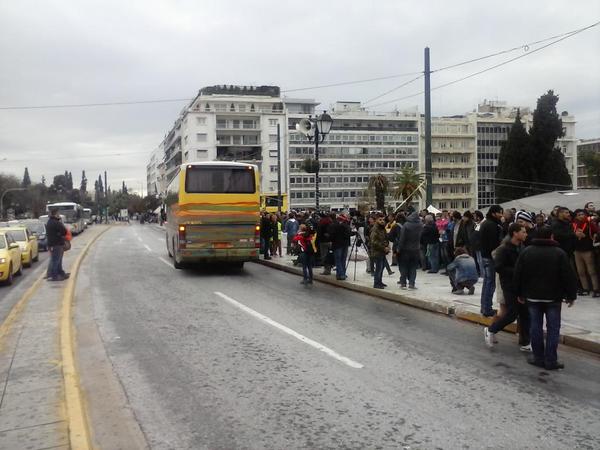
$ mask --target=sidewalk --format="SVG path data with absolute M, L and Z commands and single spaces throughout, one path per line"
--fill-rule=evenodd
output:
M 385 290 L 373 289 L 373 279 L 366 271 L 366 261 L 356 261 L 356 273 L 354 261 L 350 261 L 347 272 L 347 280 L 339 281 L 335 279 L 335 272 L 328 276 L 320 274 L 323 268 L 317 267 L 314 271 L 314 278 L 319 281 L 382 298 L 477 323 L 489 325 L 492 320 L 480 316 L 480 297 L 481 281 L 477 284 L 474 295 L 455 295 L 451 293 L 448 277 L 440 274 L 429 274 L 421 270 L 417 272 L 416 290 L 401 290 L 398 285 L 399 271 L 397 266 L 390 267 L 395 273 L 390 276 L 384 271 L 383 282 L 389 286 Z M 600 299 L 589 297 L 579 297 L 572 308 L 562 307 L 561 343 L 570 346 L 600 354 Z M 292 261 L 296 258 L 286 256 L 280 257 L 276 256 L 269 260 L 259 260 L 260 264 L 300 275 L 302 274 L 301 266 L 294 266 Z M 506 329 L 512 333 L 516 332 L 514 324 Z M 496 299 L 494 295 L 494 304 L 497 309 Z
M 31 278 L 31 286 L 15 306 L 1 327 L 0 340 L 0 374 L 2 386 L 0 390 L 0 449 L 21 449 L 69 448 L 69 413 L 66 406 L 63 356 L 62 349 L 65 344 L 60 341 L 62 307 L 67 282 L 48 282 L 42 278 L 46 271 L 47 263 L 35 266 L 23 276 Z M 72 249 L 64 254 L 63 268 L 69 272 L 75 260 L 86 245 L 106 227 L 97 224 L 72 241 Z

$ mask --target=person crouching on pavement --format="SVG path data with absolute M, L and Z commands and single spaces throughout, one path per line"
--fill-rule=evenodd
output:
M 526 302 L 530 317 L 530 332 L 533 355 L 528 361 L 530 364 L 550 370 L 562 369 L 565 365 L 558 361 L 557 354 L 561 320 L 561 304 L 563 299 L 567 301 L 568 307 L 572 306 L 577 296 L 577 277 L 567 254 L 554 239 L 551 227 L 542 227 L 537 234 L 537 239 L 532 240 L 532 244 L 521 251 L 514 270 L 514 286 L 519 302 Z M 543 329 L 544 316 L 546 320 L 547 333 L 545 344 Z
M 452 293 L 456 295 L 461 295 L 464 293 L 464 289 L 467 288 L 469 295 L 473 295 L 475 290 L 474 286 L 478 280 L 478 274 L 476 264 L 474 258 L 470 256 L 464 247 L 457 247 L 454 253 L 455 259 L 446 267 L 452 288 Z
M 500 312 L 489 328 L 484 328 L 485 344 L 491 348 L 497 341 L 494 335 L 513 322 L 518 319 L 520 328 L 519 337 L 519 343 L 522 351 L 531 351 L 529 332 L 530 325 L 527 306 L 518 302 L 513 280 L 515 264 L 527 238 L 527 229 L 523 224 L 513 223 L 508 227 L 508 236 L 493 253 L 494 267 L 499 276 L 504 302 L 501 306 Z
M 313 269 L 315 262 L 315 257 L 316 249 L 314 245 L 314 235 L 309 227 L 302 223 L 297 234 L 292 240 L 297 243 L 300 251 L 299 258 L 302 265 L 303 273 L 303 279 L 302 284 L 313 284 Z
M 374 274 L 374 283 L 373 288 L 382 289 L 386 287 L 382 280 L 383 272 L 385 266 L 386 256 L 389 252 L 389 243 L 387 236 L 385 225 L 385 216 L 381 213 L 377 215 L 375 226 L 372 227 L 370 238 L 370 256 L 374 261 L 375 265 Z

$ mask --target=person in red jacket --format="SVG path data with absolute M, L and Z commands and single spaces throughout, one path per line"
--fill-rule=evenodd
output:
M 593 297 L 600 297 L 600 293 L 599 282 L 594 259 L 594 243 L 598 230 L 596 225 L 588 216 L 584 209 L 578 209 L 574 212 L 575 216 L 572 226 L 576 239 L 574 246 L 574 254 L 577 272 L 583 290 L 580 295 L 589 295 L 590 291 L 590 279 L 593 289 Z
M 297 235 L 293 238 L 293 242 L 297 244 L 300 251 L 299 257 L 303 270 L 303 279 L 302 284 L 313 284 L 313 269 L 315 262 L 315 258 L 314 235 L 311 229 L 304 224 L 301 224 Z

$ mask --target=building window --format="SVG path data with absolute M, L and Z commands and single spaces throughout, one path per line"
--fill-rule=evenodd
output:
M 230 106 L 230 112 L 235 112 L 235 105 L 232 103 Z
M 269 119 L 269 126 L 277 126 L 278 120 L 276 119 Z
M 205 149 L 200 149 L 196 151 L 196 157 L 199 159 L 206 159 L 208 155 L 208 151 Z
M 238 111 L 241 112 L 245 112 L 246 110 L 246 105 L 244 104 L 238 104 Z
M 203 133 L 198 133 L 196 134 L 197 142 L 206 142 L 207 140 L 207 134 Z
M 205 111 L 209 112 L 211 109 L 209 103 L 206 103 L 205 107 Z
M 255 112 L 255 106 L 256 105 L 252 104 L 250 106 L 250 112 Z
M 205 125 L 206 123 L 206 118 L 204 117 L 196 117 L 197 126 L 198 125 Z M 207 106 L 208 108 L 208 103 Z

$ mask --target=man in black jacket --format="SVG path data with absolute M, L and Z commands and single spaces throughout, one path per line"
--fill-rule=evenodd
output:
M 567 255 L 553 238 L 552 231 L 548 226 L 538 230 L 538 239 L 534 239 L 531 245 L 522 251 L 516 263 L 514 274 L 514 286 L 520 301 L 527 301 L 531 324 L 530 329 L 533 356 L 528 363 L 551 370 L 561 369 L 565 366 L 557 360 L 557 355 L 561 318 L 561 303 L 564 298 L 571 307 L 577 296 L 577 278 Z M 544 345 L 543 325 L 545 315 L 547 331 L 546 342 Z
M 500 245 L 503 235 L 501 220 L 503 213 L 502 207 L 498 205 L 492 205 L 489 209 L 485 219 L 482 223 L 479 230 L 481 243 L 483 282 L 481 292 L 481 314 L 486 317 L 492 317 L 496 314 L 492 307 L 493 297 L 495 290 L 495 275 L 494 262 L 492 256 L 492 252 Z
M 513 222 L 508 228 L 508 231 L 510 239 L 504 240 L 500 246 L 494 251 L 494 263 L 495 269 L 499 276 L 505 303 L 505 311 L 492 324 L 489 328 L 484 328 L 484 335 L 486 344 L 491 348 L 496 341 L 495 334 L 502 330 L 518 318 L 520 327 L 519 335 L 519 339 L 522 351 L 531 351 L 529 333 L 529 314 L 526 306 L 518 302 L 515 288 L 513 280 L 514 276 L 514 269 L 521 250 L 527 237 L 527 232 L 525 226 Z
M 570 260 L 573 260 L 576 238 L 572 225 L 572 220 L 570 210 L 565 207 L 559 207 L 556 213 L 556 217 L 552 222 L 552 231 L 554 239 L 567 254 Z
M 350 239 L 352 234 L 350 226 L 350 221 L 347 215 L 342 213 L 338 215 L 337 222 L 332 223 L 329 228 L 329 232 L 331 240 L 331 247 L 334 253 L 336 272 L 336 280 L 346 280 L 346 265 L 348 253 L 348 248 L 350 245 Z
M 60 281 L 69 278 L 69 274 L 64 272 L 62 265 L 62 260 L 64 251 L 65 239 L 67 232 L 65 225 L 61 221 L 58 209 L 51 209 L 46 227 L 47 243 L 50 256 L 47 274 L 48 281 Z

